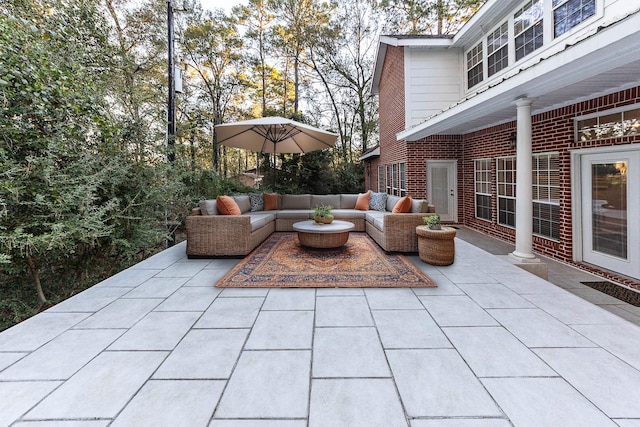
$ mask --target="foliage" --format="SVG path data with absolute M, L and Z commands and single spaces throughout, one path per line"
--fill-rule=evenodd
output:
M 333 209 L 333 207 L 328 205 L 321 205 L 313 208 L 313 219 L 322 218 L 330 218 L 334 216 L 331 213 L 331 209 Z
M 424 217 L 423 216 L 423 221 L 427 228 L 432 229 L 437 229 L 441 224 L 441 220 L 438 214 L 432 215 Z
M 364 170 L 358 156 L 377 141 L 377 113 L 375 96 L 370 91 L 378 37 L 384 30 L 452 32 L 482 1 L 386 1 L 250 0 L 248 7 L 238 7 L 230 14 L 203 11 L 197 0 L 185 0 L 186 11 L 176 12 L 176 63 L 183 67 L 183 93 L 177 97 L 176 162 L 166 163 L 166 2 L 141 0 L 6 0 L 0 4 L 0 240 L 0 329 L 68 297 L 163 247 L 179 231 L 185 217 L 198 200 L 224 194 L 245 193 L 250 190 L 233 178 L 256 166 L 265 174 L 263 190 L 284 193 L 355 193 L 364 191 Z M 336 148 L 303 154 L 262 155 L 217 145 L 214 132 L 215 124 L 269 115 L 281 115 L 338 133 Z

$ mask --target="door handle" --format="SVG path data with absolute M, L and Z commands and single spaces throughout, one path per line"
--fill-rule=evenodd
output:
M 450 191 L 450 196 L 454 196 L 454 191 L 452 188 Z

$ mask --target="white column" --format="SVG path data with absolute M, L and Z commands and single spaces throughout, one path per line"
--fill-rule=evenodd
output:
M 510 255 L 521 262 L 539 262 L 533 253 L 533 228 L 532 175 L 532 140 L 531 111 L 532 99 L 523 98 L 516 101 L 517 111 L 517 134 L 516 157 L 516 220 L 515 251 Z

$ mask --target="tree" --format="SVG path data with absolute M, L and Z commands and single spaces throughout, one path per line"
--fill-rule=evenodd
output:
M 345 163 L 355 162 L 354 154 L 366 150 L 374 139 L 377 128 L 377 112 L 375 98 L 370 89 L 373 76 L 374 57 L 380 32 L 378 23 L 382 21 L 379 11 L 360 1 L 343 2 L 333 15 L 329 26 L 322 29 L 316 38 L 317 43 L 311 47 L 310 65 L 317 74 L 328 97 L 340 137 L 342 156 Z
M 270 4 L 283 23 L 274 27 L 274 44 L 282 59 L 286 68 L 292 60 L 294 77 L 294 97 L 293 114 L 299 114 L 299 108 L 301 77 L 301 63 L 308 48 L 315 43 L 314 35 L 318 33 L 317 29 L 325 25 L 328 21 L 329 5 L 325 3 L 320 3 L 316 0 L 270 0 Z M 286 105 L 282 110 L 286 112 Z
M 111 21 L 109 25 L 113 55 L 105 59 L 103 67 L 111 91 L 109 95 L 112 106 L 110 112 L 112 119 L 121 123 L 119 130 L 125 145 L 122 150 L 131 150 L 140 162 L 154 153 L 158 135 L 164 135 L 165 129 L 163 123 L 165 119 L 164 109 L 166 104 L 166 84 L 158 84 L 166 78 L 166 6 L 154 0 L 147 0 L 132 7 L 128 0 L 105 0 L 106 16 Z
M 186 65 L 199 79 L 201 83 L 199 94 L 195 95 L 196 99 L 187 101 L 205 101 L 209 111 L 208 116 L 212 118 L 213 125 L 224 123 L 225 116 L 232 103 L 240 104 L 242 100 L 240 86 L 244 64 L 243 57 L 240 53 L 244 46 L 242 39 L 238 36 L 235 18 L 228 17 L 219 11 L 214 14 L 192 15 L 187 22 L 188 26 L 184 31 L 184 40 L 181 46 L 186 56 L 185 61 Z M 214 170 L 219 170 L 218 152 L 217 141 L 214 142 L 212 163 Z
M 486 0 L 382 0 L 379 4 L 387 13 L 389 17 L 389 26 L 385 30 L 390 31 L 413 34 L 451 34 L 456 32 Z

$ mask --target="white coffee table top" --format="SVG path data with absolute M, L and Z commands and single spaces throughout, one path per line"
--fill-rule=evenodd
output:
M 293 230 L 298 232 L 315 233 L 326 234 L 339 233 L 349 231 L 354 229 L 354 224 L 350 222 L 346 221 L 335 220 L 329 224 L 320 224 L 316 223 L 312 220 L 305 221 L 299 222 L 293 224 Z

